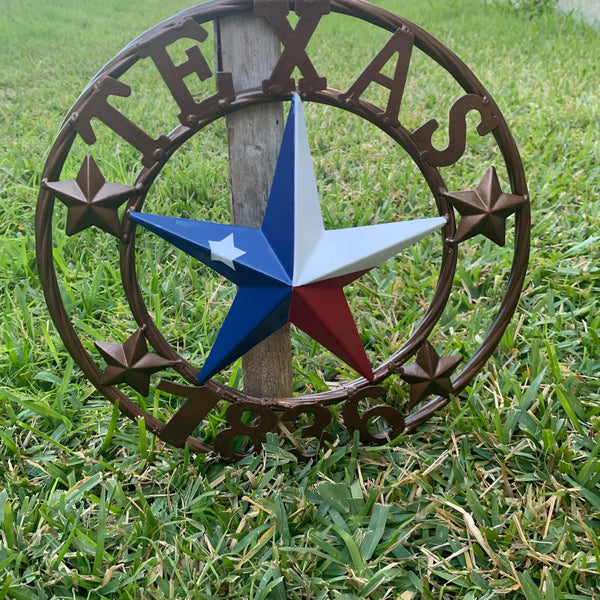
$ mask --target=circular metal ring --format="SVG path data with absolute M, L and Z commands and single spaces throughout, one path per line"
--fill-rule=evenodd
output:
M 119 410 L 132 419 L 144 418 L 148 429 L 174 445 L 186 444 L 195 452 L 210 452 L 214 447 L 195 437 L 174 435 L 171 427 L 142 408 L 120 389 L 103 383 L 103 373 L 95 357 L 85 347 L 78 335 L 62 299 L 53 250 L 53 218 L 55 199 L 63 168 L 75 140 L 89 126 L 91 102 L 101 94 L 125 95 L 119 79 L 148 54 L 147 48 L 169 32 L 181 30 L 189 20 L 199 25 L 256 9 L 257 3 L 250 0 L 214 0 L 185 11 L 150 30 L 131 43 L 96 75 L 69 112 L 59 132 L 45 166 L 36 215 L 36 249 L 40 278 L 52 318 L 68 350 L 91 382 L 113 403 L 118 402 Z M 433 386 L 435 397 L 427 402 L 419 400 L 417 410 L 403 417 L 389 418 L 396 423 L 391 429 L 397 434 L 400 420 L 406 429 L 413 429 L 446 404 L 450 396 L 461 392 L 486 362 L 501 338 L 516 308 L 527 268 L 530 219 L 528 193 L 521 159 L 505 120 L 491 96 L 464 63 L 436 39 L 414 24 L 385 10 L 359 0 L 322 0 L 316 3 L 299 0 L 290 4 L 301 16 L 312 5 L 325 3 L 332 12 L 360 19 L 395 35 L 409 36 L 411 44 L 449 73 L 466 93 L 450 110 L 450 126 L 464 119 L 466 112 L 476 109 L 480 112 L 482 128 L 486 117 L 491 124 L 482 135 L 492 133 L 503 158 L 512 197 L 523 199 L 510 214 L 514 214 L 514 247 L 512 265 L 503 297 L 481 344 L 450 381 L 450 371 Z M 440 173 L 440 167 L 453 165 L 431 157 L 436 153 L 423 131 L 410 131 L 380 108 L 356 95 L 326 87 L 304 89 L 297 87 L 304 101 L 327 105 L 349 112 L 374 124 L 400 146 L 415 163 L 434 197 L 438 214 L 446 217 L 439 278 L 431 303 L 409 339 L 385 361 L 374 369 L 374 382 L 361 378 L 326 392 L 290 398 L 258 398 L 210 379 L 203 387 L 214 401 L 224 400 L 275 412 L 278 416 L 297 407 L 326 406 L 352 399 L 353 406 L 360 399 L 382 397 L 378 384 L 393 374 L 405 375 L 405 364 L 423 350 L 448 301 L 456 273 L 459 245 L 456 241 L 455 201 Z M 152 154 L 146 153 L 128 200 L 127 211 L 141 211 L 154 181 L 170 158 L 187 140 L 201 133 L 208 124 L 229 114 L 258 104 L 290 100 L 290 92 L 285 90 L 248 89 L 209 106 L 156 141 L 158 145 Z M 190 388 L 186 393 L 181 383 L 178 389 L 188 400 L 193 394 L 198 370 L 182 358 L 163 336 L 147 309 L 136 275 L 135 223 L 124 217 L 120 237 L 120 265 L 124 293 L 140 330 L 155 352 L 186 380 Z M 257 426 L 253 441 L 259 440 L 274 424 L 264 417 L 265 430 Z M 93 137 L 87 132 L 86 142 L 93 143 Z M 369 436 L 380 441 L 381 436 Z

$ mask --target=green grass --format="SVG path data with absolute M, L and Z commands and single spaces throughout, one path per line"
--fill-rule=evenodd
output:
M 469 0 L 385 2 L 385 6 L 418 23 L 459 54 L 491 92 L 511 126 L 525 163 L 533 204 L 532 259 L 520 307 L 492 359 L 462 395 L 420 429 L 389 448 L 331 447 L 304 466 L 270 437 L 263 452 L 232 465 L 168 447 L 123 417 L 85 380 L 64 349 L 49 318 L 37 277 L 34 253 L 33 216 L 43 163 L 64 115 L 97 69 L 142 31 L 187 6 L 179 1 L 65 2 L 0 0 L 0 196 L 1 206 L 0 285 L 2 320 L 0 344 L 0 599 L 58 598 L 437 599 L 553 599 L 600 598 L 600 315 L 600 233 L 600 38 L 596 32 L 530 1 L 518 9 L 506 3 Z M 403 201 L 403 213 L 419 213 L 423 189 L 409 163 L 374 129 L 313 108 L 306 111 L 326 220 L 333 227 L 391 220 L 396 212 L 390 196 Z M 233 290 L 149 237 L 142 235 L 140 281 L 149 307 L 168 339 L 188 358 L 204 355 Z M 373 359 L 398 346 L 430 298 L 439 261 L 434 243 L 419 245 L 348 291 Z M 99 331 L 114 340 L 135 325 L 120 289 L 112 239 L 97 252 L 93 231 L 72 238 L 57 235 L 59 270 L 71 316 L 88 344 Z M 435 334 L 435 341 L 467 355 L 477 347 L 502 290 L 510 253 L 476 240 L 461 247 L 460 294 L 448 307 Z M 202 144 L 186 144 L 157 183 L 153 202 L 184 198 L 169 205 L 177 215 L 198 205 L 208 218 L 227 219 L 226 150 L 222 124 L 216 123 Z M 344 19 L 328 31 L 341 51 L 329 54 L 317 42 L 310 48 L 340 76 L 341 86 L 386 39 L 380 33 L 364 37 Z M 441 90 L 454 91 L 450 81 L 417 56 L 406 120 L 414 128 L 433 115 L 445 123 L 448 105 L 436 105 Z M 338 363 L 303 336 L 294 336 L 297 390 L 319 389 Z M 473 155 L 453 177 L 458 190 L 479 181 L 483 168 L 478 157 L 494 151 L 474 136 Z M 104 157 L 112 178 L 126 182 L 134 173 L 128 148 Z M 186 163 L 203 175 L 200 187 L 178 173 Z M 146 399 L 149 411 L 166 411 L 158 392 Z M 151 119 L 156 103 L 150 95 L 137 98 Z M 74 175 L 80 158 L 65 166 Z

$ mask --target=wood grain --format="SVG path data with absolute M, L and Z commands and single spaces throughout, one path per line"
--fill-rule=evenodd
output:
M 230 115 L 226 119 L 228 139 L 230 174 L 230 189 L 234 224 L 243 226 L 261 227 L 273 177 L 284 126 L 283 108 L 281 102 L 253 107 Z M 232 72 L 234 91 L 260 87 L 263 79 L 269 76 L 280 54 L 280 42 L 264 20 L 249 14 L 221 19 L 216 26 L 217 59 L 222 70 Z M 287 397 L 292 395 L 291 349 L 289 324 L 260 343 L 242 358 L 243 388 L 246 393 L 264 397 Z

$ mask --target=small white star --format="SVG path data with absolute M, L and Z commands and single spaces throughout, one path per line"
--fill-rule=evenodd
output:
M 234 243 L 233 234 L 231 234 L 219 241 L 209 241 L 211 253 L 211 261 L 218 261 L 223 263 L 234 270 L 236 269 L 232 261 L 247 253 L 244 251 L 235 247 Z

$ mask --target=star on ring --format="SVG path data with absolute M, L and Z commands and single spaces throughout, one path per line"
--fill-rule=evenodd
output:
M 300 99 L 294 94 L 263 222 L 259 229 L 133 212 L 129 218 L 205 264 L 240 287 L 211 350 L 198 376 L 198 382 L 202 384 L 288 322 L 293 323 L 367 379 L 372 381 L 374 376 L 342 288 L 402 250 L 445 225 L 445 218 L 439 217 L 336 230 L 325 230 L 323 222 Z

